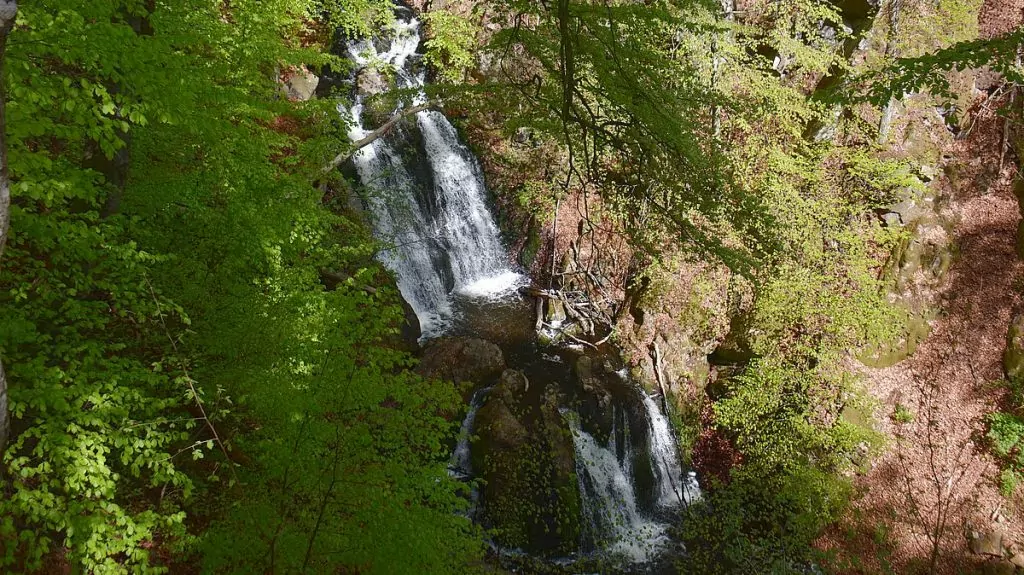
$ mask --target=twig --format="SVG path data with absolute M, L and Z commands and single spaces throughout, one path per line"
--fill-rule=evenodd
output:
M 215 442 L 226 459 L 236 485 L 241 485 L 233 461 L 230 457 L 220 436 L 212 422 L 208 416 L 186 365 L 180 358 L 180 354 L 177 346 L 167 327 L 161 305 L 148 276 L 143 276 L 146 282 L 157 308 L 158 317 L 175 354 L 188 386 L 203 420 L 213 436 Z

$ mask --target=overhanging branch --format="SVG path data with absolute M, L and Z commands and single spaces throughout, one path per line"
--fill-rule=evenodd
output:
M 398 123 L 405 118 L 409 116 L 425 110 L 440 106 L 440 101 L 433 101 L 406 108 L 399 112 L 378 128 L 369 133 L 364 137 L 354 142 L 349 149 L 339 154 L 323 167 L 323 173 L 328 173 L 336 168 L 354 154 L 358 150 L 372 143 L 384 135 Z

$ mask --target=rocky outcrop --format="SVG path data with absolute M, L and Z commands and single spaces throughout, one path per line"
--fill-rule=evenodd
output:
M 1024 313 L 1018 313 L 1011 321 L 1007 336 L 1006 349 L 1003 356 L 1003 362 L 1005 374 L 1014 387 L 1024 387 L 1024 351 Z
M 417 372 L 424 377 L 453 381 L 457 383 L 465 382 L 480 385 L 489 383 L 505 369 L 505 360 L 502 351 L 496 344 L 482 339 L 469 337 L 443 337 L 431 341 L 424 347 Z
M 675 410 L 687 424 L 697 425 L 710 370 L 708 358 L 731 330 L 726 306 L 728 281 L 726 271 L 699 264 L 682 264 L 675 270 L 648 274 L 654 277 L 646 282 L 638 282 L 638 292 L 630 295 L 632 302 L 629 312 L 619 321 L 618 328 L 623 335 L 623 349 L 631 351 L 627 358 L 632 376 L 650 391 L 664 392 Z
M 543 555 L 562 554 L 576 550 L 579 541 L 581 505 L 571 432 L 558 409 L 558 395 L 554 386 L 532 387 L 522 371 L 505 370 L 476 417 L 476 436 L 472 446 L 473 468 L 479 471 L 484 483 L 481 489 L 481 511 L 485 524 L 496 529 L 495 538 L 500 544 Z
M 891 254 L 885 272 L 890 287 L 889 299 L 902 314 L 901 335 L 893 342 L 881 348 L 871 350 L 860 357 L 864 363 L 873 367 L 887 367 L 897 363 L 915 352 L 918 346 L 930 333 L 930 322 L 935 319 L 938 308 L 938 294 L 953 260 L 952 223 L 944 213 L 943 202 L 937 183 L 927 186 L 922 182 L 904 190 L 899 201 L 888 208 L 881 216 L 888 226 L 899 226 L 908 232 L 904 239 Z
M 373 66 L 367 66 L 359 71 L 356 76 L 356 90 L 358 95 L 363 96 L 371 96 L 383 93 L 388 91 L 392 88 L 392 84 L 379 69 Z
M 296 101 L 306 101 L 310 99 L 314 96 L 319 81 L 319 77 L 304 67 L 302 67 L 296 70 L 292 70 L 282 74 L 282 91 L 289 100 Z

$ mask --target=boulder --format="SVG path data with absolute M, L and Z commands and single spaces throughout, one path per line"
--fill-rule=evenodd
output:
M 506 370 L 477 414 L 472 451 L 473 469 L 481 470 L 481 516 L 486 526 L 495 528 L 495 540 L 504 546 L 519 548 L 538 555 L 560 555 L 577 550 L 580 535 L 581 503 L 575 469 L 575 454 L 571 433 L 558 408 L 558 394 L 555 385 L 532 390 L 526 375 L 516 369 Z
M 545 321 L 550 324 L 555 325 L 559 325 L 565 321 L 567 317 L 564 305 L 562 301 L 556 298 L 546 298 L 546 306 Z
M 298 70 L 286 74 L 282 89 L 283 92 L 288 99 L 294 101 L 306 101 L 312 98 L 319 82 L 319 77 L 303 67 Z
M 578 357 L 574 366 L 577 381 L 585 393 L 596 399 L 599 407 L 603 410 L 608 408 L 611 403 L 612 399 L 611 395 L 601 377 L 603 374 L 595 373 L 596 363 L 591 357 L 584 355 Z
M 505 361 L 502 351 L 496 344 L 482 339 L 469 337 L 443 337 L 431 341 L 425 345 L 417 372 L 425 377 L 477 384 L 485 384 L 491 381 L 505 369 Z
M 371 96 L 383 93 L 389 91 L 391 87 L 391 83 L 380 70 L 375 67 L 369 66 L 360 70 L 356 76 L 356 90 L 358 95 L 363 96 Z
M 1005 550 L 1004 543 L 1005 537 L 1003 531 L 997 527 L 984 532 L 974 531 L 969 532 L 969 545 L 972 552 L 978 555 L 986 555 L 998 557 L 1003 557 Z
M 1007 336 L 1006 349 L 1003 356 L 1003 360 L 1004 370 L 1007 377 L 1011 382 L 1017 385 L 1024 384 L 1024 313 L 1018 313 L 1011 320 Z
M 929 182 L 938 178 L 941 173 L 939 169 L 933 166 L 925 164 L 920 166 L 918 171 L 921 181 L 925 183 Z

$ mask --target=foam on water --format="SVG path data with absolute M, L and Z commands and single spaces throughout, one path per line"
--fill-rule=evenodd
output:
M 510 270 L 505 270 L 496 275 L 480 278 L 467 285 L 457 288 L 457 293 L 468 297 L 490 299 L 501 299 L 513 293 L 520 287 L 529 284 L 529 278 L 517 272 Z

